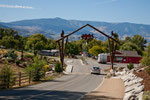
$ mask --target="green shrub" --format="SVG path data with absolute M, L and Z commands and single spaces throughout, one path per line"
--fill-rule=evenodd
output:
M 146 68 L 145 67 L 145 71 L 150 75 L 150 66 Z
M 29 58 L 33 59 L 34 57 L 34 55 L 25 55 L 24 58 Z
M 9 67 L 7 63 L 1 70 L 0 73 L 0 85 L 4 86 L 2 87 L 4 88 L 8 88 L 12 87 L 15 83 L 15 78 L 13 78 L 13 76 L 14 72 L 10 66 Z
M 63 69 L 62 69 L 59 61 L 57 61 L 55 67 L 55 71 L 59 73 L 63 71 Z
M 7 61 L 9 62 L 13 62 L 14 61 L 11 57 L 7 57 Z
M 129 65 L 127 65 L 127 68 L 130 70 L 134 68 L 134 64 L 133 63 L 129 63 Z
M 14 50 L 9 50 L 11 51 L 7 51 L 9 52 L 5 54 L 4 57 L 8 57 L 8 59 L 10 59 L 14 60 L 18 57 L 16 53 L 15 54 Z
M 107 73 L 106 78 L 109 78 L 107 79 L 111 78 L 111 74 L 109 73 Z
M 21 61 L 20 60 L 16 60 L 16 64 L 18 67 Z
M 150 66 L 150 56 L 146 55 L 147 56 L 144 56 L 140 62 L 143 66 Z
M 85 62 L 85 58 L 83 57 L 81 57 L 82 62 L 84 63 Z
M 43 70 L 46 72 L 50 71 L 50 69 L 49 65 L 45 65 L 44 67 L 43 65 Z
M 43 59 L 46 60 L 49 58 L 45 56 L 44 55 Z
M 49 60 L 48 58 L 48 63 L 52 64 L 56 64 L 56 60 L 52 58 L 50 58 Z
M 26 72 L 29 73 L 31 73 L 31 77 L 33 81 L 38 81 L 42 78 L 45 77 L 45 71 L 43 70 L 43 66 L 46 65 L 46 61 L 42 60 L 40 60 L 36 57 L 34 57 L 34 62 L 27 66 Z
M 143 95 L 143 100 L 150 100 L 150 91 L 145 91 Z
M 150 43 L 149 43 L 145 51 L 144 52 L 144 56 L 143 56 L 141 61 L 140 61 L 143 66 L 150 66 Z

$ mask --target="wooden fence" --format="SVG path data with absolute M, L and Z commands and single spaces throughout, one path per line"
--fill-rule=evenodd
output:
M 8 74 L 8 76 L 0 76 L 0 89 L 3 89 L 15 87 L 19 87 L 30 84 L 31 82 L 31 74 L 29 73 L 30 74 L 20 72 L 16 74 L 13 74 L 10 78 Z

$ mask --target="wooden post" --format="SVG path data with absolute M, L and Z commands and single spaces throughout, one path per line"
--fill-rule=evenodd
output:
M 31 82 L 31 72 L 29 72 L 29 85 Z
M 109 37 L 108 40 L 108 42 L 110 55 L 110 60 L 111 64 L 112 65 L 112 48 Z M 111 65 L 111 68 L 113 67 Z
M 64 57 L 66 54 L 66 50 L 68 41 L 68 37 L 67 37 L 65 45 L 64 53 Z
M 60 44 L 60 40 L 58 43 L 59 49 L 60 61 L 61 63 L 62 61 L 62 54 L 61 56 L 62 52 L 61 45 Z
M 60 40 L 58 43 L 59 49 L 60 60 L 61 62 L 61 49 Z
M 9 88 L 9 85 L 10 77 L 5 77 L 7 78 L 7 82 L 6 85 L 7 83 L 7 88 Z
M 19 72 L 19 86 L 21 86 L 21 72 Z
M 111 55 L 112 61 L 112 69 L 113 71 L 113 67 L 114 57 L 114 52 L 115 54 L 114 49 L 114 41 L 112 41 L 112 57 Z
M 117 47 L 117 43 L 114 43 L 114 41 L 112 41 L 112 64 L 113 64 L 115 57 L 115 55 Z M 116 37 L 113 31 L 111 33 L 114 38 Z M 113 65 L 112 68 L 113 70 Z
M 59 40 L 55 41 L 59 43 L 60 59 L 62 66 L 63 68 L 64 60 L 64 52 L 65 54 L 64 47 L 64 39 L 69 37 L 69 36 L 82 29 L 87 26 L 91 27 L 92 28 L 100 33 L 105 36 L 108 37 L 109 46 L 110 52 L 110 57 L 112 68 L 113 70 L 113 60 L 114 56 L 113 58 L 114 52 L 114 41 L 119 44 L 119 42 L 113 38 L 112 39 L 113 33 L 112 31 L 112 36 L 109 36 L 103 32 L 89 24 L 87 24 L 85 25 L 70 33 L 69 34 L 64 36 L 64 32 L 62 29 L 61 38 L 62 39 L 57 39 Z M 111 45 L 110 43 L 110 39 L 113 41 Z M 60 45 L 59 41 L 60 42 L 61 40 L 62 43 L 60 47 Z
M 21 60 L 23 60 L 24 54 L 24 41 L 23 40 L 21 41 L 22 45 L 21 56 Z

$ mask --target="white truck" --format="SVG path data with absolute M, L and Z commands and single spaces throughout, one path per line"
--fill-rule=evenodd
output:
M 107 54 L 105 53 L 100 53 L 102 54 L 98 54 L 98 63 L 107 63 Z

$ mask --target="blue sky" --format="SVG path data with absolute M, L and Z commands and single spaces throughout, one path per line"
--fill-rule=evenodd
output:
M 149 24 L 150 26 L 150 0 L 0 0 L 0 22 L 7 22 L 20 20 L 29 19 L 48 18 L 53 18 L 58 17 L 66 19 L 89 20 L 92 21 L 96 21 L 115 22 L 126 22 L 144 24 Z

